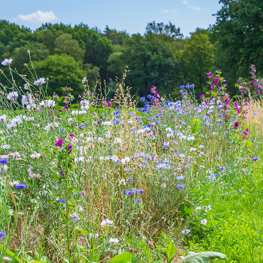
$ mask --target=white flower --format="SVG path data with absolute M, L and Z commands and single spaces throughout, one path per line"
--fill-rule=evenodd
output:
M 21 102 L 23 106 L 24 105 L 31 104 L 32 100 L 32 97 L 34 97 L 30 94 L 26 95 L 28 96 L 23 95 L 22 98 Z
M 3 257 L 4 261 L 7 262 L 12 261 L 12 258 L 8 257 Z
M 114 140 L 114 144 L 120 143 L 118 144 L 122 143 L 122 140 L 120 138 L 115 138 Z
M 29 172 L 29 177 L 33 179 L 33 178 L 40 179 L 42 176 L 40 174 L 30 173 Z
M 52 129 L 50 128 L 53 128 L 53 125 L 52 124 L 48 124 L 44 129 L 45 130 L 48 132 Z
M 42 156 L 40 153 L 37 153 L 30 155 L 31 158 L 38 159 Z
M 114 155 L 114 157 L 113 155 L 111 159 L 115 162 L 119 161 L 118 160 L 118 156 L 116 155 Z
M 97 234 L 92 233 L 88 235 L 90 239 L 91 238 L 98 238 L 99 235 Z
M 41 106 L 48 107 L 54 107 L 56 105 L 54 100 L 43 100 L 45 101 L 41 101 L 39 105 Z
M 76 157 L 75 160 L 75 162 L 82 161 L 84 162 L 84 157 Z
M 1 121 L 5 122 L 6 120 L 6 115 L 4 113 L 1 117 L 0 115 L 0 121 Z
M 8 145 L 2 145 L 1 148 L 4 149 L 10 149 L 11 147 L 11 146 L 7 144 Z
M 27 90 L 29 89 L 30 85 L 28 82 L 24 84 L 24 89 Z
M 190 148 L 190 152 L 195 151 L 196 151 L 196 148 Z
M 7 95 L 7 99 L 10 100 L 12 100 L 17 99 L 18 95 L 18 92 L 14 91 L 12 92 L 11 92 Z
M 34 81 L 34 85 L 38 86 L 46 83 L 45 78 L 39 78 L 38 80 Z
M 4 59 L 1 64 L 4 66 L 10 65 L 12 62 L 12 58 L 8 58 L 10 59 Z
M 203 226 L 207 224 L 207 220 L 205 219 L 203 220 L 201 220 L 201 225 Z
M 126 157 L 120 161 L 124 164 L 129 162 L 130 160 L 130 158 L 128 157 Z
M 201 210 L 201 207 L 197 207 L 196 210 Z
M 188 141 L 193 140 L 194 140 L 194 136 L 193 135 L 189 135 L 187 139 Z
M 120 241 L 119 240 L 118 238 L 111 238 L 109 241 L 109 243 L 116 244 Z
M 13 188 L 15 186 L 21 183 L 18 181 L 13 181 L 9 183 Z
M 13 152 L 15 153 L 11 153 L 10 152 L 9 157 L 14 157 L 12 158 L 16 157 L 20 157 L 20 156 L 19 152 Z
M 109 226 L 113 224 L 113 221 L 108 219 L 106 219 L 101 222 L 101 226 Z
M 80 101 L 81 107 L 82 110 L 86 110 L 89 109 L 89 101 L 85 100 L 81 100 L 83 101 Z

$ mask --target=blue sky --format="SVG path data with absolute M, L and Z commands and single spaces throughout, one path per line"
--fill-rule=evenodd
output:
M 73 25 L 81 23 L 87 24 L 91 28 L 96 26 L 103 31 L 108 24 L 109 28 L 114 28 L 120 31 L 125 29 L 129 34 L 139 33 L 144 34 L 147 23 L 154 21 L 167 23 L 170 21 L 178 27 L 180 27 L 184 36 L 189 36 L 189 32 L 194 32 L 196 27 L 206 28 L 211 24 L 215 24 L 216 18 L 211 15 L 215 13 L 220 9 L 219 0 L 141 0 L 85 0 L 33 0 L 8 0 L 1 4 L 0 15 L 0 19 L 5 19 L 11 22 L 29 27 L 33 30 L 40 26 L 44 22 L 69 24 Z

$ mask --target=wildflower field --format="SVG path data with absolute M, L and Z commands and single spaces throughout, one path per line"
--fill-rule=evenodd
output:
M 3 66 L 9 67 L 9 86 L 0 85 L 1 112 L 0 117 L 0 188 L 0 262 L 160 262 L 175 262 L 188 251 L 198 252 L 215 251 L 227 255 L 221 262 L 263 262 L 262 243 L 262 187 L 262 149 L 263 117 L 260 97 L 263 88 L 261 80 L 255 74 L 255 67 L 251 66 L 251 76 L 248 81 L 241 79 L 237 82 L 241 95 L 233 98 L 229 97 L 225 80 L 219 71 L 207 73 L 207 81 L 212 91 L 195 98 L 194 85 L 181 86 L 182 100 L 174 100 L 160 96 L 156 87 L 152 88 L 147 96 L 140 99 L 146 105 L 139 109 L 123 82 L 118 82 L 115 97 L 110 101 L 105 99 L 108 90 L 94 90 L 87 85 L 87 79 L 83 78 L 83 92 L 77 99 L 71 95 L 72 89 L 64 87 L 62 96 L 47 94 L 48 79 L 37 76 L 32 64 L 27 65 L 31 77 L 20 75 L 11 66 L 12 59 L 2 61 Z M 17 87 L 13 78 L 16 74 L 25 80 L 25 87 Z M 118 254 L 127 256 L 118 259 Z

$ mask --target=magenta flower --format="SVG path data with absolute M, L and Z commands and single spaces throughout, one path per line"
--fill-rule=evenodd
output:
M 211 89 L 213 89 L 215 86 L 216 85 L 211 85 Z
M 204 98 L 205 96 L 205 94 L 201 94 L 200 97 L 200 98 Z
M 208 73 L 206 74 L 208 74 L 208 78 L 213 78 L 213 74 L 210 72 Z
M 111 107 L 111 102 L 109 101 L 107 105 L 109 106 L 107 107 Z
M 248 119 L 243 115 L 242 116 L 244 119 Z
M 244 103 L 246 106 L 250 106 L 249 105 L 245 100 Z
M 61 138 L 54 144 L 57 146 L 61 147 L 63 143 L 63 139 Z
M 218 84 L 220 80 L 221 79 L 217 77 L 215 80 L 215 84 L 218 85 Z
M 236 123 L 235 121 L 234 126 L 236 129 L 239 125 L 239 123 L 237 122 Z

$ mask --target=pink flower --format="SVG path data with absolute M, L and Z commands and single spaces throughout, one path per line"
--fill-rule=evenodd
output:
M 57 146 L 61 147 L 63 143 L 63 139 L 61 138 L 54 144 Z
M 245 100 L 244 103 L 246 106 L 250 106 L 249 105 Z
M 244 119 L 248 119 L 243 115 L 242 116 Z
M 208 78 L 213 78 L 213 74 L 210 72 L 208 73 L 206 74 L 208 74 Z
M 150 91 L 152 94 L 154 92 L 154 88 L 151 88 Z
M 201 94 L 200 97 L 201 98 L 205 97 L 205 94 Z
M 216 85 L 211 85 L 211 89 L 213 89 L 215 86 Z
M 244 133 L 247 137 L 248 135 L 248 133 L 247 132 L 243 132 L 243 135 Z
M 230 100 L 228 97 L 227 97 L 225 101 L 226 104 L 229 104 Z
M 240 113 L 242 110 L 243 109 L 238 109 L 237 112 L 239 115 Z
M 109 100 L 108 105 L 108 107 L 111 107 L 111 102 Z
M 220 80 L 221 79 L 217 77 L 215 80 L 216 85 L 218 85 L 218 84 Z

